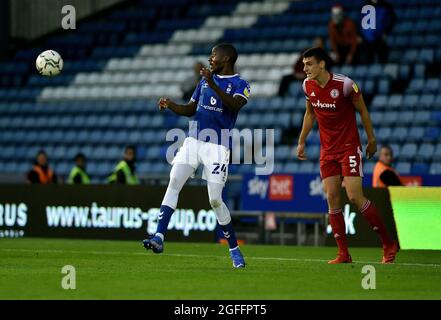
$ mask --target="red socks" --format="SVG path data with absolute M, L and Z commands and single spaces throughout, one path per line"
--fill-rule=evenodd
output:
M 349 256 L 346 235 L 346 228 L 344 218 L 341 209 L 329 209 L 329 221 L 331 225 L 334 236 L 338 246 L 338 253 L 341 255 Z
M 380 215 L 379 214 L 378 210 L 373 203 L 369 200 L 367 200 L 362 207 L 360 211 L 371 227 L 378 233 L 381 240 L 384 246 L 388 246 L 393 244 L 393 240 L 390 237 L 388 233 L 385 225 Z

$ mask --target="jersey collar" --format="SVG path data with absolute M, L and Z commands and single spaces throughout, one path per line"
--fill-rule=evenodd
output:
M 216 74 L 217 77 L 222 79 L 223 78 L 232 78 L 240 75 L 236 73 L 237 74 L 231 75 L 218 75 Z

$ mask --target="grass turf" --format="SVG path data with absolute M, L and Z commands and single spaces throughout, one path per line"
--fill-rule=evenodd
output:
M 336 248 L 244 245 L 242 249 L 247 263 L 246 269 L 233 269 L 225 246 L 216 244 L 166 243 L 165 254 L 156 255 L 143 249 L 140 242 L 83 240 L 37 239 L 0 239 L 0 299 L 441 299 L 441 253 L 437 251 L 401 251 L 394 265 L 379 265 L 382 253 L 380 248 L 352 248 L 351 253 L 355 264 L 329 265 L 325 262 L 335 255 Z M 61 270 L 64 265 L 73 265 L 76 270 L 76 290 L 64 290 L 61 286 L 62 275 Z M 372 264 L 376 270 L 376 290 L 363 290 L 361 283 L 363 277 L 362 268 L 365 264 Z

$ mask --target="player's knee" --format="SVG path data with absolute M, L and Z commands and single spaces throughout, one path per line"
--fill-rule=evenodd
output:
M 211 207 L 215 210 L 219 208 L 221 206 L 222 202 L 220 199 L 210 199 L 210 203 Z
M 363 197 L 362 195 L 354 194 L 348 194 L 348 198 L 350 202 L 360 208 L 363 201 Z
M 340 192 L 333 191 L 329 191 L 328 190 L 327 195 L 328 202 L 332 203 L 336 203 L 340 201 Z
M 169 182 L 169 186 L 168 187 L 175 190 L 180 191 L 181 188 L 179 182 L 178 184 L 178 180 L 174 177 L 171 177 Z

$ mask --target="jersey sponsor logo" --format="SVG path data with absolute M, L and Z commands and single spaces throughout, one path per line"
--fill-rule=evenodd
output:
M 289 175 L 271 175 L 269 183 L 269 200 L 277 200 L 288 201 L 294 199 L 293 180 L 293 176 Z
M 336 104 L 334 103 L 330 104 L 332 103 L 321 103 L 318 99 L 316 103 L 312 102 L 313 107 L 324 108 L 330 108 L 334 109 L 336 108 Z
M 215 105 L 217 102 L 217 100 L 213 97 L 211 97 L 210 100 L 211 105 Z
M 330 96 L 335 99 L 339 96 L 339 90 L 337 89 L 332 89 L 330 93 Z

